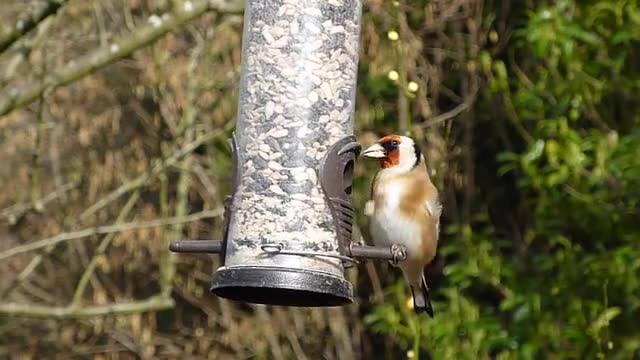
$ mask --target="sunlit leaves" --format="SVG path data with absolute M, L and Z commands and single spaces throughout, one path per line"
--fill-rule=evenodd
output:
M 595 0 L 586 2 L 560 0 L 535 2 L 526 12 L 526 19 L 517 26 L 505 52 L 496 54 L 487 49 L 479 52 L 476 65 L 488 84 L 478 108 L 491 111 L 482 124 L 508 140 L 500 153 L 491 154 L 497 163 L 496 177 L 502 181 L 512 181 L 518 193 L 510 207 L 493 208 L 488 194 L 511 195 L 506 191 L 495 191 L 504 185 L 495 182 L 478 189 L 476 210 L 468 223 L 455 223 L 445 227 L 446 241 L 439 246 L 444 284 L 435 290 L 436 320 L 425 319 L 421 335 L 434 358 L 586 358 L 633 358 L 640 350 L 637 320 L 640 316 L 640 126 L 640 73 L 637 68 L 638 48 L 640 44 L 640 7 L 637 0 Z M 406 312 L 383 315 L 392 307 L 385 305 L 375 311 L 371 322 L 385 335 L 397 324 L 404 324 L 405 330 L 394 333 L 408 346 L 416 335 L 407 324 L 415 320 Z M 395 308 L 402 307 L 407 291 L 398 288 L 402 293 Z M 480 169 L 488 163 L 479 157 L 474 165 Z M 503 33 L 486 36 L 502 40 Z

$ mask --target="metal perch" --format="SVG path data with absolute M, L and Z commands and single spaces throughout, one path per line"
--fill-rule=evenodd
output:
M 396 265 L 406 259 L 406 250 L 403 246 L 391 247 L 382 247 L 351 244 L 348 252 L 353 258 L 360 259 L 364 259 L 387 260 Z M 170 243 L 170 250 L 177 253 L 214 254 L 219 254 L 222 252 L 223 240 L 181 240 Z

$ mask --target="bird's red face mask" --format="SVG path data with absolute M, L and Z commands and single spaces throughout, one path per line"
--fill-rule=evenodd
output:
M 398 165 L 400 161 L 400 151 L 399 146 L 401 142 L 400 136 L 395 135 L 391 135 L 382 138 L 375 144 L 365 150 L 361 155 L 366 157 L 379 159 L 382 168 L 387 168 Z

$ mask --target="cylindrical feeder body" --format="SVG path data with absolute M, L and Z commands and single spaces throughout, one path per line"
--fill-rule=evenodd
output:
M 352 286 L 345 278 L 341 259 L 330 256 L 339 254 L 337 231 L 320 179 L 320 164 L 329 148 L 345 136 L 353 135 L 361 8 L 361 0 L 248 0 L 245 8 L 241 79 L 238 115 L 235 135 L 237 158 L 237 182 L 230 207 L 223 267 L 217 270 L 211 291 L 223 297 L 259 303 L 307 306 L 328 306 L 352 302 Z M 343 178 L 340 172 L 335 178 Z

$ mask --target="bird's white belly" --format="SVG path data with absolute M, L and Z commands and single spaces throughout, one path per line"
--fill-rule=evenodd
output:
M 411 221 L 401 216 L 393 207 L 387 206 L 383 209 L 376 209 L 371 219 L 370 232 L 375 244 L 381 246 L 389 246 L 393 244 L 397 244 L 405 246 L 409 257 L 414 257 L 419 256 L 421 249 L 421 236 L 420 227 L 415 221 Z

